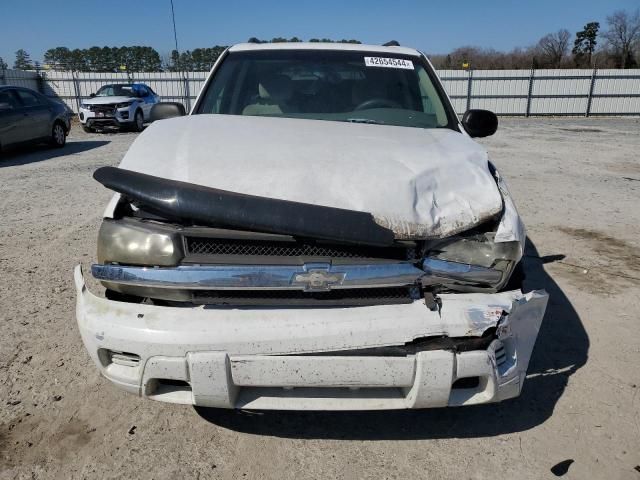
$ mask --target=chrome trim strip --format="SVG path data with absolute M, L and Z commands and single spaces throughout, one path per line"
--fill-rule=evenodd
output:
M 502 272 L 491 268 L 454 262 L 450 261 L 427 257 L 423 262 L 422 266 L 425 274 L 422 280 L 423 285 L 430 285 L 446 283 L 454 281 L 467 285 L 475 285 L 479 284 L 494 285 L 498 284 L 502 277 Z
M 328 263 L 309 263 L 302 266 L 252 265 L 220 265 L 164 267 L 141 267 L 110 264 L 93 264 L 91 270 L 93 276 L 98 280 L 126 285 L 160 288 L 207 290 L 285 290 L 326 291 L 332 289 L 341 289 L 402 286 L 414 284 L 424 275 L 423 271 L 410 263 L 400 262 L 396 263 L 332 265 Z

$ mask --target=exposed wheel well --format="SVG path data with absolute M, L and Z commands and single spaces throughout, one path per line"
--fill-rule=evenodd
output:
M 69 133 L 69 130 L 66 125 L 62 120 L 58 119 L 56 119 L 53 124 L 54 127 L 56 124 L 60 124 L 65 132 L 65 133 Z

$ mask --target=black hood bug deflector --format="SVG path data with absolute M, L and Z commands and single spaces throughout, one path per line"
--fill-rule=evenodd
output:
M 283 234 L 332 241 L 377 246 L 391 246 L 394 242 L 394 235 L 392 231 L 377 224 L 370 213 L 242 194 L 149 175 L 113 167 L 100 167 L 94 173 L 94 179 L 113 191 L 119 192 L 135 203 L 170 220 L 177 220 L 206 226 L 234 228 L 253 231 Z

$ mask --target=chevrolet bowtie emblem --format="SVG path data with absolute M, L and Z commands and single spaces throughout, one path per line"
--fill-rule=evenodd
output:
M 345 273 L 341 272 L 330 272 L 328 266 L 324 267 L 308 266 L 304 266 L 305 273 L 296 273 L 291 281 L 292 285 L 303 286 L 305 291 L 328 291 L 333 286 L 342 284 L 345 278 Z

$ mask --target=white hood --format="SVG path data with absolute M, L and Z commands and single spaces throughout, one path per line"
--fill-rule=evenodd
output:
M 447 129 L 426 129 L 314 120 L 223 115 L 194 115 L 155 122 L 137 138 L 120 164 L 121 168 L 170 179 L 241 193 L 373 213 L 378 224 L 393 230 L 397 238 L 441 238 L 469 229 L 501 211 L 504 201 L 487 166 L 488 158 L 483 148 L 463 134 Z
M 83 100 L 82 104 L 93 105 L 98 105 L 111 104 L 122 103 L 132 101 L 138 99 L 135 97 L 121 96 L 106 96 L 104 97 L 94 97 L 89 99 Z

